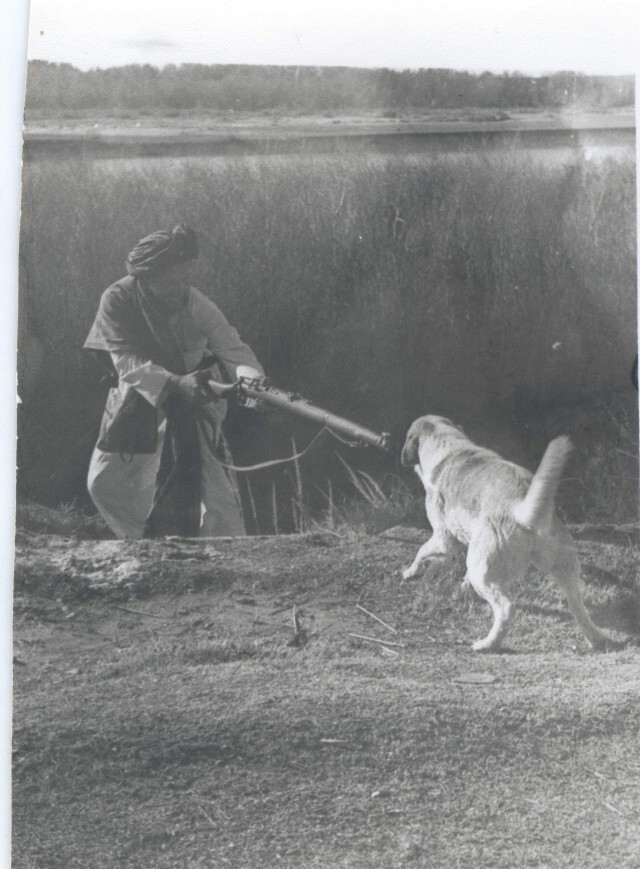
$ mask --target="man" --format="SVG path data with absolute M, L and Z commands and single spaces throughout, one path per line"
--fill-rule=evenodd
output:
M 221 380 L 218 364 L 222 365 L 230 379 L 264 377 L 263 369 L 250 348 L 244 344 L 217 306 L 189 283 L 190 262 L 199 255 L 195 231 L 180 223 L 171 231 L 158 231 L 140 240 L 126 260 L 128 276 L 109 287 L 102 296 L 98 313 L 84 347 L 107 359 L 118 378 L 107 399 L 98 441 L 91 460 L 88 476 L 88 490 L 102 517 L 119 538 L 137 538 L 173 534 L 184 536 L 233 536 L 246 534 L 236 488 L 215 455 L 225 448 L 221 430 L 227 402 L 215 398 L 206 385 L 206 379 Z

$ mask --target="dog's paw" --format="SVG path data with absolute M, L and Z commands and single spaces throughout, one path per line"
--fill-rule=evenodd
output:
M 486 639 L 478 640 L 472 644 L 473 651 L 480 652 L 494 651 L 498 648 L 498 644 L 494 642 L 489 641 L 485 638 Z
M 417 569 L 412 567 L 407 568 L 401 571 L 402 579 L 409 579 L 415 576 Z

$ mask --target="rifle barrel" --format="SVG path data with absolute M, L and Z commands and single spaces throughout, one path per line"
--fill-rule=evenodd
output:
M 240 381 L 240 392 L 247 397 L 270 404 L 298 416 L 311 420 L 345 436 L 354 441 L 379 448 L 387 452 L 390 448 L 390 435 L 386 433 L 378 433 L 361 426 L 315 405 L 298 395 L 285 392 L 270 386 L 255 386 L 249 381 Z

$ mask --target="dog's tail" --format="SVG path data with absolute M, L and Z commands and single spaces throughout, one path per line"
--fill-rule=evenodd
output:
M 544 531 L 550 527 L 553 515 L 555 503 L 555 497 L 563 469 L 573 446 L 568 437 L 562 436 L 553 440 L 548 446 L 537 470 L 534 475 L 525 498 L 514 506 L 513 511 L 514 518 L 519 525 L 534 530 Z

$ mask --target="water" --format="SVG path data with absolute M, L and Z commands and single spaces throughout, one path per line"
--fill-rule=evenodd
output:
M 265 164 L 302 167 L 324 160 L 345 163 L 366 159 L 372 165 L 381 164 L 396 156 L 412 161 L 455 160 L 472 156 L 493 155 L 538 162 L 546 166 L 563 166 L 582 159 L 594 162 L 636 160 L 635 129 L 622 129 L 497 131 L 466 133 L 401 133 L 370 135 L 320 136 L 304 139 L 260 140 L 221 140 L 176 141 L 130 140 L 120 143 L 106 139 L 69 142 L 49 141 L 30 141 L 24 146 L 28 164 L 32 165 L 51 160 L 95 162 L 108 171 L 120 171 L 124 168 L 160 169 L 174 173 L 191 164 L 223 169 L 237 164 L 259 171 Z

